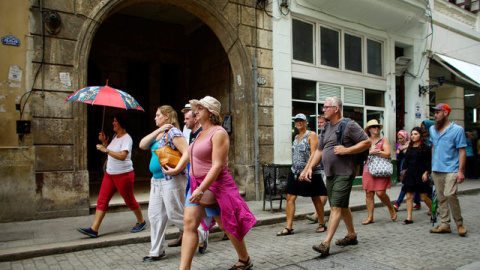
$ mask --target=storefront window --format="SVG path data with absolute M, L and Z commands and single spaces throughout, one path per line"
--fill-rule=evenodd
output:
M 292 78 L 292 99 L 298 99 L 314 101 L 316 100 L 316 83 L 315 81 L 311 81 Z
M 465 130 L 468 131 L 476 131 L 480 127 L 479 123 L 480 121 L 479 117 L 480 109 L 480 93 L 476 91 L 465 89 L 464 94 L 464 102 L 465 106 L 464 110 L 465 116 Z
M 380 91 L 365 89 L 365 103 L 367 106 L 384 107 L 384 92 L 382 91 Z
M 317 128 L 317 123 L 316 118 L 317 114 L 316 109 L 316 103 L 300 102 L 295 102 L 295 100 L 292 104 L 292 141 L 298 133 L 298 132 L 295 127 L 294 119 L 293 118 L 296 114 L 301 113 L 305 114 L 307 118 L 308 125 L 307 130 L 310 130 L 316 132 Z

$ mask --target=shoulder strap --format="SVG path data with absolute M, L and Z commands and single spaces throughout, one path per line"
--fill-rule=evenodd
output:
M 330 124 L 330 122 L 327 122 L 326 124 L 321 131 L 321 138 L 324 138 L 325 137 L 325 133 L 327 128 Z
M 337 138 L 337 145 L 342 145 L 343 143 L 344 131 L 347 124 L 347 123 L 351 121 L 351 119 L 349 118 L 343 118 L 340 122 L 336 132 Z

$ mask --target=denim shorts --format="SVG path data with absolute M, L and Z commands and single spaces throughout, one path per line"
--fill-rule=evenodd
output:
M 204 208 L 206 212 L 207 217 L 221 216 L 220 215 L 220 207 L 216 207 L 214 208 Z M 186 201 L 185 203 L 185 207 L 192 206 L 199 206 L 199 204 L 194 203 L 190 203 L 189 200 L 191 196 L 191 189 L 189 189 L 187 193 Z
M 354 175 L 336 175 L 331 177 L 327 177 L 327 191 L 329 202 L 331 207 L 348 208 L 349 206 L 349 201 L 350 195 L 355 177 Z

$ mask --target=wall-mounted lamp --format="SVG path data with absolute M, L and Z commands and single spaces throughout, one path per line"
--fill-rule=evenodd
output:
M 445 77 L 443 76 L 441 76 L 437 78 L 438 82 L 438 84 L 432 85 L 423 86 L 419 85 L 419 96 L 420 98 L 423 93 L 425 95 L 427 93 L 432 89 L 440 86 L 443 85 L 444 81 L 445 81 Z
M 45 27 L 48 32 L 50 35 L 54 35 L 58 34 L 61 28 L 62 22 L 60 15 L 55 11 L 49 11 L 45 13 Z

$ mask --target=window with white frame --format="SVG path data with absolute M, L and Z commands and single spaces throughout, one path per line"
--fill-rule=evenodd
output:
M 320 29 L 320 43 L 321 47 L 320 49 L 321 61 L 321 65 L 327 66 L 335 68 L 340 68 L 340 52 L 339 48 L 340 42 L 340 38 L 339 31 L 328 28 L 321 26 Z
M 366 35 L 367 34 L 349 32 L 344 29 L 338 29 L 316 22 L 310 22 L 294 18 L 292 21 L 292 36 L 293 60 L 305 62 L 321 67 L 326 67 L 383 77 L 384 73 L 383 69 L 384 65 L 383 49 L 384 43 L 380 40 L 376 40 Z M 318 39 L 315 38 L 318 33 Z
M 367 72 L 370 74 L 375 75 L 382 76 L 383 65 L 382 64 L 382 43 L 369 39 L 367 39 Z
M 292 80 L 292 116 L 298 113 L 304 113 L 307 117 L 309 129 L 319 132 L 316 123 L 316 117 L 323 114 L 323 103 L 327 97 L 340 97 L 343 103 L 343 110 L 342 115 L 356 121 L 362 128 L 366 122 L 374 118 L 383 123 L 383 116 L 385 108 L 385 96 L 384 91 L 375 90 L 339 85 L 330 84 L 294 78 Z M 294 134 L 294 123 L 292 120 L 292 130 Z
M 362 72 L 362 39 L 361 37 L 345 33 L 344 38 L 345 69 L 358 72 Z
M 293 59 L 301 61 L 310 63 L 314 64 L 314 24 L 303 21 L 298 20 L 293 18 L 292 23 L 292 39 L 293 55 Z

